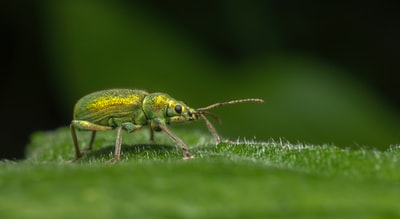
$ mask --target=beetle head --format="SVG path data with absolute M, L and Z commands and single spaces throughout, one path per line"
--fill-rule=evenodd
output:
M 143 109 L 146 115 L 149 120 L 158 119 L 164 119 L 166 124 L 173 123 L 196 120 L 198 118 L 195 110 L 189 107 L 181 101 L 176 100 L 167 94 L 163 93 L 153 93 L 145 97 L 143 104 Z
M 189 107 L 184 103 L 182 101 L 178 101 L 173 99 L 171 99 L 166 109 L 166 117 L 169 118 L 169 122 L 171 123 L 175 123 L 187 121 L 192 121 L 197 119 L 198 118 L 195 110 Z

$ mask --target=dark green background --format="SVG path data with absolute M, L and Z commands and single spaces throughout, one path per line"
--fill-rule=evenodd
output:
M 227 138 L 286 139 L 293 142 L 300 141 L 313 144 L 332 143 L 342 147 L 368 146 L 382 149 L 400 142 L 400 119 L 399 106 L 400 94 L 397 90 L 399 70 L 398 60 L 400 48 L 398 28 L 399 16 L 394 7 L 383 3 L 346 4 L 335 1 L 300 1 L 221 1 L 199 2 L 176 1 L 172 2 L 156 1 L 38 1 L 6 1 L 1 9 L 4 35 L 4 56 L 2 93 L 4 97 L 2 106 L 3 126 L 0 158 L 22 158 L 30 133 L 36 130 L 49 130 L 68 125 L 71 119 L 73 105 L 76 100 L 89 92 L 112 87 L 129 87 L 142 88 L 151 92 L 160 91 L 168 93 L 196 108 L 216 102 L 239 98 L 258 97 L 266 100 L 266 104 L 246 104 L 226 107 L 214 110 L 224 122 L 216 128 Z M 200 125 L 189 125 L 195 129 L 204 127 Z

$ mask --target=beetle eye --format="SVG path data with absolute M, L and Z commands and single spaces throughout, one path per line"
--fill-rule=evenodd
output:
M 181 105 L 176 105 L 174 109 L 176 113 L 181 114 L 182 110 L 182 109 Z

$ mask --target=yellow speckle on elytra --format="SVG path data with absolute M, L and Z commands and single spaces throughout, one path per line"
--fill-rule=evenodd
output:
M 139 102 L 139 96 L 135 95 L 131 95 L 129 96 L 106 96 L 97 98 L 96 100 L 91 103 L 87 105 L 87 110 L 99 110 L 114 106 L 125 106 L 134 105 L 138 100 Z

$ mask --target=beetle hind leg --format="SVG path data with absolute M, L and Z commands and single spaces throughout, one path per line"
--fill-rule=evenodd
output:
M 96 131 L 106 130 L 110 130 L 113 128 L 111 127 L 103 126 L 81 120 L 73 120 L 70 125 L 71 135 L 72 137 L 75 150 L 75 160 L 80 159 L 78 158 L 82 157 L 82 152 L 86 152 L 91 150 L 93 148 L 93 144 L 95 137 Z M 92 133 L 90 141 L 88 146 L 87 149 L 81 150 L 80 151 L 79 146 L 75 129 L 79 130 L 92 131 Z
M 75 128 L 71 122 L 70 126 L 71 134 L 72 137 L 75 150 L 75 160 L 79 159 L 82 155 L 79 148 L 76 134 Z

